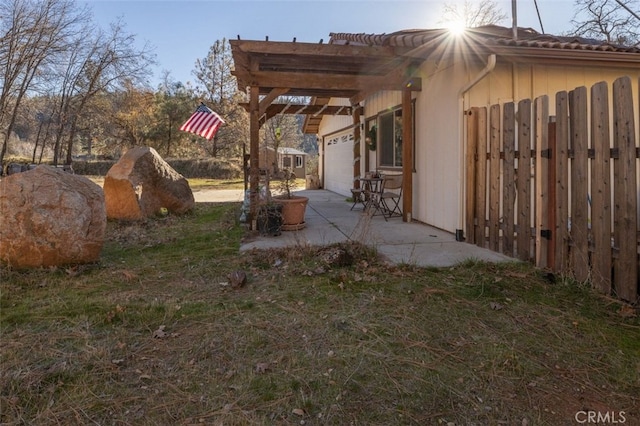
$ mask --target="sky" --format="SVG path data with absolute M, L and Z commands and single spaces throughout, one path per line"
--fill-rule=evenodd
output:
M 426 29 L 443 27 L 440 17 L 444 3 L 452 4 L 455 0 L 281 0 L 89 0 L 79 3 L 88 5 L 93 12 L 95 22 L 105 29 L 113 22 L 121 18 L 127 32 L 136 36 L 137 47 L 152 46 L 157 62 L 149 82 L 154 89 L 160 82 L 163 71 L 168 71 L 173 80 L 185 83 L 194 81 L 193 71 L 197 59 L 206 57 L 210 47 L 216 40 L 240 38 L 250 40 L 291 41 L 318 43 L 321 39 L 328 43 L 330 32 L 369 33 L 390 33 L 405 29 Z M 573 16 L 573 0 L 536 0 L 545 33 L 558 35 L 570 30 Z M 542 33 L 534 0 L 517 0 L 517 26 L 530 27 Z M 498 5 L 511 18 L 512 3 L 508 0 L 499 0 Z M 503 26 L 512 26 L 509 20 Z

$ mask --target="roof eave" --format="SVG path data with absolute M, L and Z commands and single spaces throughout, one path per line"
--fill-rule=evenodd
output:
M 566 65 L 581 66 L 585 65 L 613 67 L 637 67 L 640 63 L 640 53 L 600 51 L 592 50 L 574 50 L 546 48 L 487 46 L 486 52 L 495 54 L 502 58 L 512 62 L 530 62 L 534 60 L 537 64 L 546 63 L 560 65 Z

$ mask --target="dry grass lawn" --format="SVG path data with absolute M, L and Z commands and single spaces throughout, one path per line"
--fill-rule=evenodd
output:
M 548 276 L 524 264 L 493 265 L 471 262 L 444 269 L 386 265 L 374 251 L 355 244 L 343 247 L 354 257 L 351 264 L 333 268 L 323 263 L 322 248 L 307 247 L 237 254 L 245 231 L 237 222 L 238 204 L 199 204 L 194 215 L 160 217 L 136 224 L 109 222 L 107 241 L 99 264 L 54 269 L 23 271 L 0 268 L 0 423 L 4 425 L 466 425 L 576 425 L 576 412 L 599 412 L 631 425 L 640 423 L 640 320 L 634 308 L 592 293 L 587 287 Z M 228 275 L 237 269 L 248 274 L 245 286 L 231 286 Z

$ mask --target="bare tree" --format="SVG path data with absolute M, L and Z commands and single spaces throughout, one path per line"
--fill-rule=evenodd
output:
M 486 25 L 498 25 L 509 18 L 500 8 L 495 0 L 481 0 L 476 2 L 469 0 L 464 0 L 464 3 L 446 3 L 443 7 L 439 24 L 457 23 L 462 25 L 466 28 L 471 28 Z
M 237 88 L 237 81 L 231 73 L 233 65 L 230 46 L 226 39 L 218 40 L 210 47 L 207 57 L 197 60 L 193 73 L 196 78 L 196 94 L 225 120 L 226 124 L 219 129 L 214 138 L 211 146 L 205 147 L 212 157 L 216 157 L 220 155 L 235 156 L 240 154 L 242 144 L 247 138 L 248 118 L 246 112 L 238 105 L 244 98 Z
M 91 26 L 91 13 L 87 7 L 79 8 L 74 0 L 0 0 L 0 118 L 0 131 L 2 146 L 0 153 L 0 163 L 3 159 L 23 101 L 26 97 L 44 94 L 54 100 L 52 110 L 42 112 L 42 116 L 47 118 L 45 135 L 52 134 L 54 141 L 54 164 L 59 163 L 66 148 L 66 162 L 70 163 L 80 121 L 87 118 L 85 110 L 88 101 L 98 94 L 121 87 L 128 81 L 146 86 L 147 67 L 154 61 L 148 45 L 139 50 L 134 48 L 135 37 L 126 33 L 122 24 L 117 21 L 106 32 Z
M 80 24 L 88 19 L 87 9 L 78 9 L 75 2 L 71 0 L 1 0 L 0 5 L 0 58 L 0 80 L 1 84 L 0 99 L 0 132 L 2 139 L 2 146 L 0 150 L 0 165 L 4 158 L 22 100 L 27 93 L 35 89 L 36 77 L 43 75 L 59 53 L 67 49 Z
M 610 43 L 626 45 L 640 45 L 640 2 L 636 0 L 575 0 L 576 12 L 572 21 L 573 27 L 570 33 L 572 35 L 600 40 Z
M 153 57 L 148 53 L 151 49 L 147 46 L 139 50 L 134 47 L 135 37 L 125 31 L 122 22 L 118 21 L 110 25 L 110 32 L 94 31 L 94 36 L 88 39 L 86 43 L 85 54 L 79 56 L 79 66 L 76 73 L 72 73 L 70 98 L 68 115 L 69 129 L 66 151 L 66 164 L 71 163 L 74 143 L 79 120 L 87 117 L 84 113 L 86 104 L 99 93 L 120 88 L 130 90 L 132 85 L 144 87 L 148 84 L 146 80 L 148 66 L 154 62 Z M 57 158 L 54 152 L 54 165 Z

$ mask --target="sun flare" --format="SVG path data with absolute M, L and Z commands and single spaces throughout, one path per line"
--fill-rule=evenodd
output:
M 458 21 L 454 21 L 447 23 L 445 26 L 453 36 L 459 36 L 461 35 L 465 32 L 466 28 L 464 22 Z

